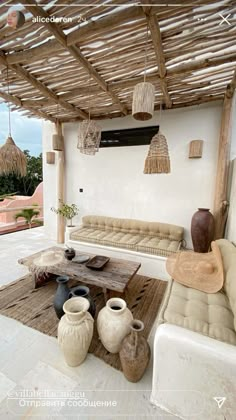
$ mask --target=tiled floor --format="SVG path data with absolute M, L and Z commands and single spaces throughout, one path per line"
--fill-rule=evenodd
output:
M 45 335 L 25 326 L 14 320 L 0 316 L 0 418 L 5 419 L 29 418 L 84 419 L 152 419 L 176 419 L 176 417 L 169 415 L 157 408 L 152 406 L 149 401 L 151 386 L 152 362 L 141 381 L 136 384 L 132 384 L 125 379 L 122 373 L 112 368 L 99 359 L 90 354 L 82 365 L 76 368 L 71 368 L 66 365 L 63 358 L 56 339 Z M 43 227 L 30 230 L 1 236 L 0 243 L 0 284 L 6 284 L 15 280 L 26 273 L 27 269 L 17 263 L 18 259 L 53 245 L 53 241 L 47 239 L 44 233 Z M 47 392 L 46 398 L 38 393 L 42 391 Z M 33 398 L 29 395 L 29 391 L 34 392 Z

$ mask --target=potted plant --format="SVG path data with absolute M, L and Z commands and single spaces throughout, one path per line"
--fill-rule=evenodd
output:
M 57 210 L 55 207 L 51 207 L 51 210 L 57 214 L 61 215 L 67 219 L 68 223 L 67 227 L 74 227 L 72 224 L 72 218 L 79 214 L 79 209 L 76 204 L 73 204 L 69 205 L 60 200 L 61 204 L 61 205 Z

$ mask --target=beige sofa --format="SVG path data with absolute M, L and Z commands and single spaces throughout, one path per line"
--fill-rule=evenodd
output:
M 170 279 L 158 316 L 154 342 L 154 364 L 153 381 L 151 401 L 155 404 L 183 418 L 198 414 L 199 418 L 215 419 L 219 413 L 217 404 L 214 398 L 219 396 L 226 398 L 227 402 L 221 409 L 222 417 L 228 418 L 232 412 L 236 413 L 236 403 L 235 399 L 236 391 L 236 267 L 236 247 L 226 239 L 221 239 L 216 241 L 220 249 L 224 267 L 224 285 L 222 290 L 213 294 L 209 294 L 184 286 Z
M 183 240 L 184 230 L 182 227 L 174 225 L 155 222 L 148 222 L 131 219 L 121 219 L 109 217 L 91 215 L 82 217 L 82 226 L 75 230 L 70 234 L 70 238 L 72 241 L 76 241 L 89 243 L 118 248 L 122 248 L 133 251 L 166 257 L 174 253 L 180 249 Z
M 236 247 L 224 238 L 217 241 L 221 253 L 224 266 L 225 278 L 223 290 L 216 293 L 210 294 L 193 289 L 171 280 L 169 282 L 158 318 L 158 324 L 167 323 L 173 324 L 202 334 L 212 338 L 218 340 L 231 344 L 236 345 Z

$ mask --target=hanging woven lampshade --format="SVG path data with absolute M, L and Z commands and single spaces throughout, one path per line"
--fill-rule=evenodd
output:
M 132 116 L 137 120 L 143 121 L 151 119 L 153 116 L 154 111 L 155 93 L 155 89 L 153 85 L 151 83 L 147 82 L 141 82 L 143 83 L 138 83 L 134 88 L 133 96 L 132 109 Z
M 155 93 L 155 88 L 152 83 L 146 82 L 147 64 L 147 59 L 148 55 L 147 51 L 148 45 L 148 23 L 147 25 L 146 36 L 145 47 L 145 51 L 144 74 L 144 81 L 137 84 L 134 88 L 132 106 L 132 116 L 137 120 L 143 121 L 151 119 L 153 116 L 154 111 Z
M 11 113 L 10 104 L 8 104 L 8 114 L 9 134 L 7 139 L 4 145 L 0 147 L 0 175 L 2 174 L 6 175 L 12 173 L 14 173 L 21 176 L 25 176 L 27 171 L 27 159 L 25 155 L 16 145 L 14 141 L 11 136 Z M 7 87 L 8 95 L 10 94 L 9 83 L 8 70 L 7 66 Z
M 17 175 L 24 176 L 26 175 L 27 159 L 25 155 L 16 145 L 14 141 L 10 135 L 9 136 L 5 143 L 1 148 L 0 146 L 0 175 L 4 174 L 5 175 L 11 173 L 16 173 Z
M 164 135 L 159 132 L 152 138 L 150 145 L 147 157 L 145 161 L 144 173 L 147 174 L 166 173 L 170 173 L 170 161 L 168 149 L 167 141 Z
M 90 120 L 85 120 L 81 122 L 79 126 L 78 141 L 77 147 L 80 151 L 81 153 L 89 155 L 95 155 L 95 153 L 99 151 L 99 149 L 101 138 L 101 128 L 95 121 L 88 119 Z

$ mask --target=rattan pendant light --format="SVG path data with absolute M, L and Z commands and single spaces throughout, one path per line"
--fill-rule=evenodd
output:
M 99 151 L 99 149 L 101 138 L 101 127 L 93 120 L 91 120 L 90 115 L 90 79 L 92 78 L 89 78 L 89 116 L 88 120 L 83 120 L 79 125 L 78 142 L 77 147 L 80 151 L 82 153 L 88 155 L 95 155 L 95 153 Z
M 7 139 L 4 145 L 0 147 L 0 175 L 6 175 L 11 173 L 15 173 L 16 175 L 25 176 L 27 171 L 26 169 L 27 165 L 27 159 L 25 155 L 15 143 L 11 135 L 11 117 L 10 104 L 8 104 L 8 116 L 9 134 Z M 9 94 L 9 88 L 8 67 L 7 69 L 7 74 L 8 96 Z
M 148 34 L 148 24 L 147 26 L 146 40 L 145 53 L 144 78 L 144 82 L 139 83 L 134 87 L 132 107 L 132 116 L 137 120 L 143 121 L 151 119 L 153 116 L 154 111 L 155 93 L 155 89 L 153 84 L 146 82 L 147 60 L 147 56 Z
M 147 157 L 145 161 L 144 174 L 151 174 L 170 173 L 171 169 L 170 168 L 170 160 L 167 141 L 165 136 L 160 132 L 160 125 L 159 130 L 157 134 L 153 136 L 150 145 Z M 161 111 L 162 107 L 160 103 L 160 124 L 161 122 Z

